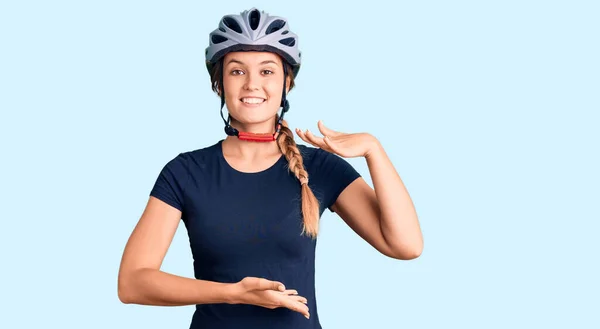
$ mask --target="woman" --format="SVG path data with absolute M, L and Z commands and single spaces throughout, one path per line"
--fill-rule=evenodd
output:
M 290 107 L 285 95 L 293 88 L 300 64 L 297 36 L 291 32 L 285 19 L 268 15 L 253 8 L 238 15 L 226 15 L 210 36 L 210 44 L 206 51 L 207 67 L 211 77 L 213 89 L 221 98 L 221 111 L 227 137 L 208 147 L 180 154 L 166 164 L 158 176 L 147 205 L 125 248 L 119 274 L 118 295 L 122 302 L 151 305 L 197 305 L 190 328 L 320 328 L 315 297 L 314 267 L 319 218 L 326 209 L 337 213 L 353 230 L 384 255 L 399 259 L 411 259 L 419 256 L 424 245 L 416 213 L 406 189 L 377 139 L 368 133 L 348 134 L 334 131 L 318 123 L 323 138 L 296 129 L 298 137 L 315 147 L 296 145 L 293 135 L 283 117 Z M 181 218 L 186 226 L 194 259 L 195 279 L 180 277 L 159 270 Z M 352 166 L 341 157 L 365 157 L 376 189 L 369 187 Z M 222 108 L 226 103 L 229 114 L 227 121 L 223 116 Z

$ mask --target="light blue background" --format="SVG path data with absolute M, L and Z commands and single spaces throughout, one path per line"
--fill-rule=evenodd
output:
M 220 17 L 254 7 L 288 18 L 292 29 L 299 35 L 304 64 L 290 97 L 291 110 L 286 117 L 292 127 L 315 130 L 319 118 L 332 128 L 347 132 L 371 132 L 382 142 L 413 198 L 426 240 L 422 257 L 408 262 L 386 258 L 363 241 L 334 214 L 326 212 L 317 251 L 317 287 L 319 314 L 324 328 L 600 328 L 598 269 L 600 202 L 598 167 L 600 91 L 599 7 L 596 1 L 373 1 L 339 5 L 323 1 L 218 1 L 213 4 L 197 1 L 4 1 L 0 6 L 0 68 L 1 218 L 0 249 L 2 253 L 0 328 L 188 328 L 194 307 L 155 307 L 121 304 L 117 297 L 117 272 L 124 245 L 146 204 L 150 190 L 162 166 L 180 152 L 205 147 L 224 137 L 218 99 L 211 90 L 203 58 L 209 32 L 216 28 Z M 162 270 L 192 278 L 192 261 L 184 226 L 180 225 Z M 365 159 L 349 159 L 350 163 L 371 183 Z

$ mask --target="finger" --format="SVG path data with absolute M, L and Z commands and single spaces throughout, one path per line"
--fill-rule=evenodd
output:
M 321 133 L 325 136 L 329 136 L 334 137 L 342 135 L 342 133 L 340 132 L 335 131 L 325 126 L 321 119 L 318 122 L 318 127 Z
M 296 129 L 296 132 L 299 137 L 305 142 L 311 145 L 318 147 L 319 146 L 314 145 L 314 143 L 310 140 L 308 138 L 305 132 L 302 131 L 298 129 Z
M 310 143 L 307 139 L 305 135 L 300 129 L 296 128 L 296 134 L 304 141 L 308 143 Z
M 332 140 L 327 136 L 326 135 L 324 139 L 323 137 L 324 142 L 328 148 L 332 150 L 333 152 L 342 156 L 346 156 L 344 153 L 336 143 L 336 142 Z
M 308 306 L 300 302 L 289 300 L 285 302 L 283 306 L 294 311 L 298 312 L 302 314 L 309 319 L 310 315 L 308 307 Z
M 270 290 L 285 291 L 285 287 L 281 282 L 268 280 L 263 278 L 259 278 L 256 287 L 257 290 Z
M 317 144 L 315 144 L 315 142 L 309 138 L 309 132 L 307 129 L 306 132 L 303 132 L 301 131 L 298 133 L 304 141 L 311 145 L 317 147 L 321 147 Z
M 306 136 L 311 143 L 312 144 L 316 146 L 321 148 L 325 148 L 327 147 L 322 138 L 317 137 L 308 130 L 307 129 Z
M 300 296 L 290 296 L 290 298 L 294 299 L 294 300 L 302 303 L 307 304 L 308 300 L 304 297 Z
M 298 295 L 298 294 L 297 290 L 291 289 L 285 291 L 282 293 L 289 295 Z

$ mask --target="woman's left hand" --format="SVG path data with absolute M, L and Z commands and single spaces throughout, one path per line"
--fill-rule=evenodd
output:
M 367 157 L 372 150 L 379 145 L 378 140 L 370 134 L 366 133 L 355 133 L 349 134 L 335 131 L 328 128 L 319 119 L 318 124 L 318 128 L 324 137 L 318 137 L 311 133 L 308 129 L 304 132 L 296 128 L 296 132 L 299 137 L 307 143 L 343 157 L 349 158 L 362 156 Z

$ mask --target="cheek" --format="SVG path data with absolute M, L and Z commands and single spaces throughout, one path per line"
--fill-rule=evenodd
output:
M 223 82 L 223 89 L 225 90 L 226 96 L 227 97 L 230 95 L 235 94 L 237 89 L 238 88 L 239 88 L 237 81 L 234 79 L 229 79 L 226 77 L 224 77 Z
M 283 91 L 283 84 L 275 81 L 268 84 L 265 89 L 267 90 L 271 99 L 280 99 Z

